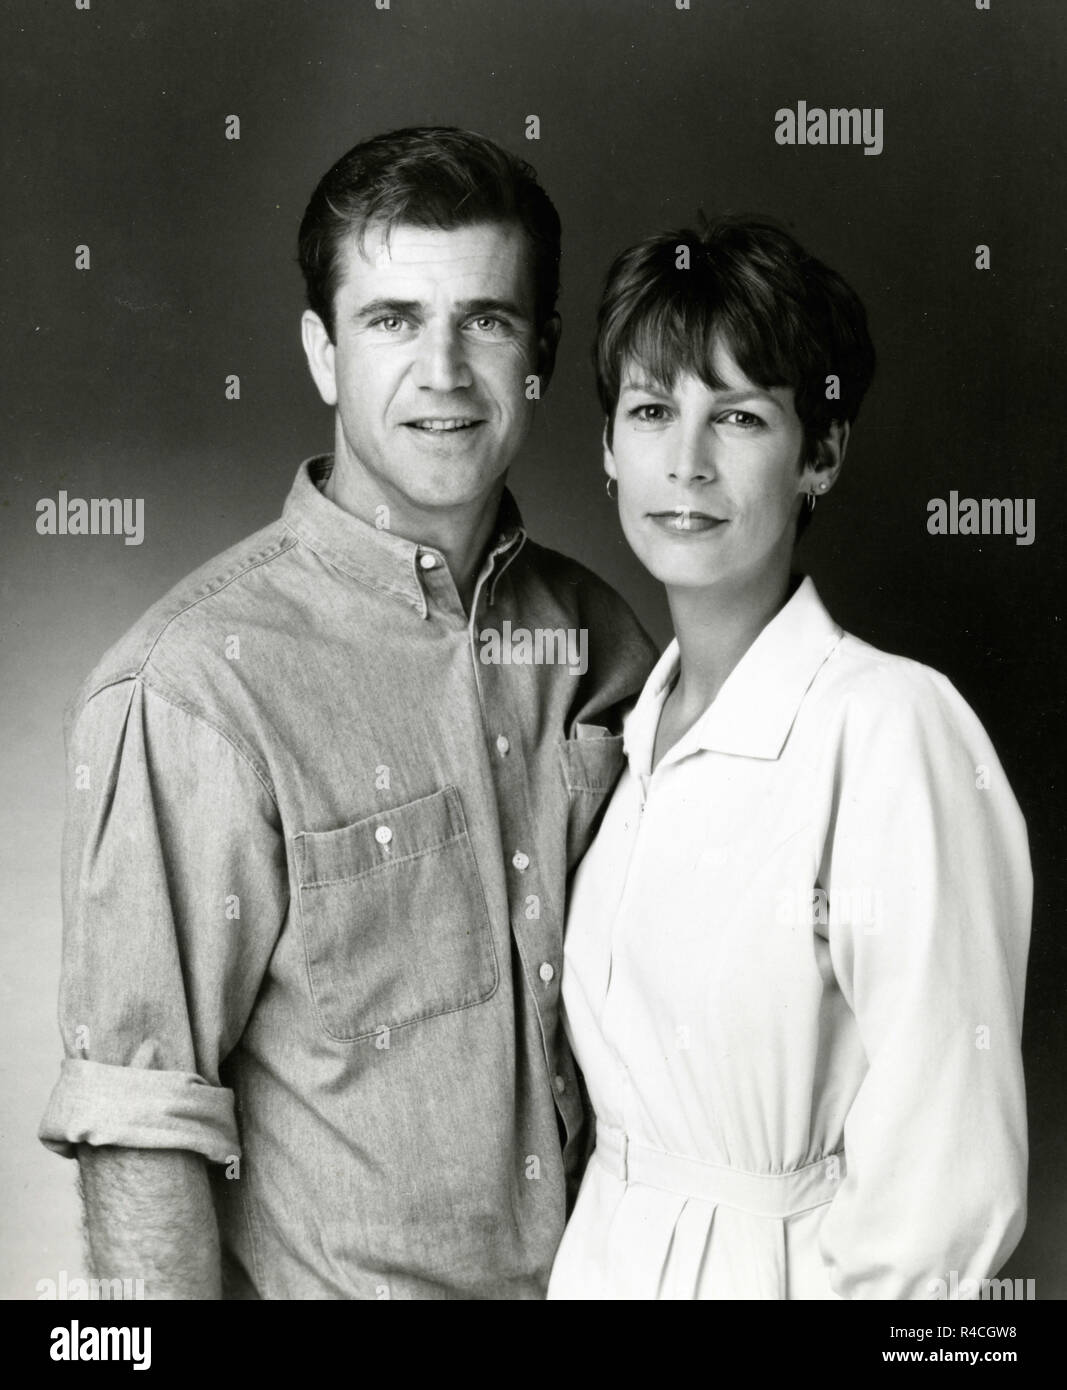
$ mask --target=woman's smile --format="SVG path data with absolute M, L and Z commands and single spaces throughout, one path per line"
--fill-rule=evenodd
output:
M 726 520 L 685 506 L 681 506 L 665 511 L 648 513 L 649 519 L 662 530 L 669 534 L 686 538 L 702 535 L 717 530 L 727 524 Z

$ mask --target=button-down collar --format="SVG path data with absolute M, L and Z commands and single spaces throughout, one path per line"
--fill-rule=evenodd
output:
M 444 557 L 437 551 L 374 526 L 347 512 L 325 497 L 320 489 L 333 467 L 332 455 L 323 455 L 303 462 L 285 503 L 283 518 L 287 526 L 318 555 L 356 580 L 412 606 L 424 619 L 428 612 L 424 582 L 433 576 L 436 567 L 423 567 L 422 558 L 433 555 L 447 569 Z M 527 537 L 518 505 L 505 487 L 486 562 L 494 568 L 486 597 L 491 604 L 499 577 L 521 549 Z
M 714 701 L 663 759 L 672 762 L 701 750 L 765 759 L 778 759 L 804 696 L 816 674 L 841 640 L 842 631 L 824 607 L 809 576 L 805 578 L 787 603 L 762 630 L 725 681 Z M 635 772 L 648 776 L 660 713 L 679 668 L 679 645 L 675 638 L 661 656 L 624 728 L 624 748 Z

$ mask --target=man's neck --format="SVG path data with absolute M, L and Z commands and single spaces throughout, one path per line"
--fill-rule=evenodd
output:
M 470 612 L 477 582 L 488 544 L 494 533 L 505 483 L 502 475 L 488 494 L 469 506 L 426 510 L 415 507 L 399 494 L 385 495 L 383 491 L 370 496 L 357 469 L 337 467 L 336 462 L 323 487 L 323 494 L 338 507 L 365 522 L 419 545 L 433 547 L 443 554 L 465 611 Z M 387 524 L 382 528 L 380 509 L 384 506 L 388 513 Z

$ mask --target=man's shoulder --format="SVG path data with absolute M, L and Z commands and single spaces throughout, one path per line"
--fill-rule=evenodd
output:
M 659 650 L 625 599 L 613 587 L 585 565 L 566 555 L 530 541 L 524 549 L 529 601 L 538 621 L 548 620 L 548 626 L 579 630 L 579 642 L 587 643 L 588 671 L 582 693 L 596 692 L 585 714 L 617 703 L 621 709 L 629 706 L 642 688 L 657 659 Z M 605 723 L 599 715 L 596 722 Z
M 528 539 L 523 551 L 526 563 L 540 582 L 544 584 L 561 605 L 587 621 L 601 621 L 607 624 L 621 624 L 654 646 L 629 604 L 613 587 L 592 570 L 572 557 Z
M 285 587 L 277 564 L 299 542 L 281 520 L 275 521 L 201 564 L 152 604 L 102 656 L 70 703 L 69 712 L 75 712 L 101 690 L 127 680 L 148 677 L 160 664 L 169 671 L 179 672 L 197 665 L 200 658 L 226 640 L 232 630 L 265 615 L 280 586 Z

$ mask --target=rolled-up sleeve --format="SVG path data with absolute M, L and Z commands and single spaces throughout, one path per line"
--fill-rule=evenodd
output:
M 71 723 L 68 739 L 68 804 L 63 847 L 63 949 L 59 1021 L 66 1056 L 38 1132 L 46 1147 L 69 1158 L 78 1144 L 191 1150 L 220 1163 L 241 1152 L 232 1091 L 220 1083 L 220 1066 L 244 1029 L 288 908 L 288 884 L 277 808 L 264 772 L 226 731 L 177 698 L 133 678 L 109 685 L 86 701 Z
M 1020 1045 L 1032 888 L 1025 824 L 988 738 L 971 710 L 944 677 L 916 668 L 913 674 L 895 678 L 878 703 L 860 701 L 846 729 L 832 858 L 825 867 L 833 967 L 859 1027 L 868 1067 L 845 1124 L 847 1173 L 822 1225 L 820 1243 L 837 1294 L 860 1299 L 927 1299 L 946 1296 L 945 1288 L 993 1276 L 1019 1239 L 1025 1221 L 1027 1152 L 1024 1085 Z

